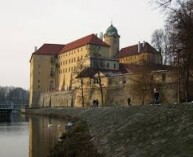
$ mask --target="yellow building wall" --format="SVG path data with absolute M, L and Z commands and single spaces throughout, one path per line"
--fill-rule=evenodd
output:
M 61 90 L 66 90 L 70 88 L 71 84 L 71 80 L 73 76 L 72 76 L 74 73 L 79 67 L 77 67 L 78 63 L 79 63 L 83 60 L 85 61 L 84 64 L 85 68 L 87 66 L 89 66 L 88 54 L 89 54 L 86 46 L 84 46 L 77 48 L 60 54 L 59 56 L 58 54 L 58 59 L 59 69 L 58 74 L 59 84 L 58 89 Z
M 54 72 L 55 68 L 53 64 L 52 65 L 52 60 L 53 56 L 45 55 L 34 55 L 33 53 L 33 55 L 30 62 L 30 98 L 29 103 L 31 107 L 32 103 L 35 107 L 38 100 L 37 100 L 40 93 L 45 92 L 53 89 L 55 85 L 55 77 Z
M 142 64 L 146 63 L 155 64 L 161 64 L 161 61 L 162 59 L 160 54 L 148 53 L 147 51 L 146 53 L 142 52 L 144 53 L 139 53 L 135 55 L 127 56 L 119 59 L 120 63 L 131 64 Z
M 71 87 L 73 82 L 72 78 L 74 78 L 76 74 L 76 71 L 81 68 L 80 66 L 81 64 L 84 68 L 92 66 L 91 65 L 91 63 L 90 58 L 95 56 L 103 58 L 109 57 L 108 54 L 108 48 L 99 46 L 91 45 L 86 45 L 81 47 L 62 53 L 58 55 L 58 62 L 59 66 L 58 77 L 58 90 L 67 90 Z

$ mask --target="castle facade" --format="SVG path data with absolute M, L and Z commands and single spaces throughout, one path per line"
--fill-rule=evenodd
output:
M 41 103 L 44 106 L 49 106 L 52 104 L 51 95 L 57 97 L 56 95 L 70 95 L 68 96 L 58 96 L 59 106 L 67 104 L 67 106 L 81 106 L 84 96 L 84 103 L 88 106 L 92 104 L 92 100 L 96 98 L 100 100 L 100 104 L 114 104 L 122 102 L 125 105 L 127 97 L 131 97 L 133 103 L 148 103 L 151 101 L 152 89 L 153 88 L 164 82 L 169 84 L 173 83 L 172 85 L 176 84 L 175 79 L 170 80 L 170 77 L 176 74 L 175 70 L 171 71 L 171 68 L 162 65 L 162 58 L 161 53 L 156 50 L 147 42 L 140 43 L 120 49 L 119 43 L 120 37 L 116 28 L 112 25 L 110 25 L 105 32 L 104 37 L 100 38 L 93 34 L 88 35 L 79 39 L 64 45 L 52 44 L 45 44 L 33 52 L 30 61 L 30 100 L 29 105 L 32 107 L 38 107 Z M 176 94 L 173 90 L 168 93 L 172 93 L 173 101 L 176 101 Z M 57 101 L 54 101 L 56 106 Z

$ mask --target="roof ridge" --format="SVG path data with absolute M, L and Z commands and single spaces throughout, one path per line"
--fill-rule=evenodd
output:
M 132 44 L 134 45 L 127 46 L 123 48 L 120 49 L 123 49 L 131 47 L 138 46 L 138 44 Z M 146 41 L 145 40 L 145 45 L 148 44 L 148 46 L 152 46 Z M 140 45 L 142 45 L 144 44 L 140 42 Z
M 57 44 L 49 43 L 45 43 L 41 46 L 46 45 L 59 45 L 64 46 L 66 44 Z
M 66 45 L 76 42 L 80 40 L 88 37 L 94 35 L 93 33 L 90 34 L 85 36 L 78 39 L 72 41 L 66 44 Z
M 136 45 L 131 45 L 120 49 L 123 49 L 136 46 L 139 44 L 134 44 Z
M 94 34 L 93 33 L 88 35 L 73 41 L 65 45 L 64 48 L 59 52 L 62 53 L 63 53 L 71 50 L 82 46 L 88 44 L 92 44 L 108 47 L 109 45 L 104 42 L 104 41 L 99 38 Z

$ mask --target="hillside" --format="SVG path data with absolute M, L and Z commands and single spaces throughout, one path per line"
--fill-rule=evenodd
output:
M 83 120 L 86 121 L 88 126 L 91 137 L 91 140 L 97 150 L 105 156 L 108 157 L 150 157 L 169 156 L 167 157 L 175 156 L 186 157 L 193 156 L 193 104 L 180 104 L 182 105 L 154 106 L 126 107 L 115 107 L 93 108 L 88 108 L 84 109 L 80 108 L 52 109 L 40 109 L 32 112 L 41 114 L 44 113 L 48 115 L 66 115 L 77 116 Z

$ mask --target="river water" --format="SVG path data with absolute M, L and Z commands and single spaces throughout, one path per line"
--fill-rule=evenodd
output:
M 57 142 L 59 138 L 65 130 L 65 128 L 66 122 L 62 119 L 55 119 L 47 117 L 35 116 L 26 117 L 26 115 L 14 114 L 9 115 L 11 116 L 0 116 L 0 157 L 47 157 L 50 151 L 54 146 Z

